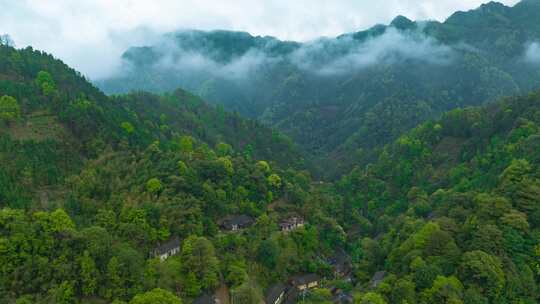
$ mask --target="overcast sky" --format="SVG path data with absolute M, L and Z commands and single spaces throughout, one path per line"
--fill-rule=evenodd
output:
M 0 0 L 0 33 L 10 34 L 18 47 L 31 45 L 35 48 L 47 51 L 79 70 L 91 78 L 100 78 L 109 74 L 115 67 L 122 52 L 130 45 L 139 45 L 147 43 L 153 33 L 167 32 L 179 29 L 226 29 L 247 31 L 255 35 L 271 35 L 283 39 L 304 41 L 323 36 L 335 36 L 342 33 L 365 29 L 377 23 L 389 23 L 396 15 L 404 15 L 415 20 L 433 19 L 442 21 L 455 11 L 473 9 L 488 0 L 274 0 L 4 0 Z M 503 4 L 512 5 L 520 0 L 501 0 Z

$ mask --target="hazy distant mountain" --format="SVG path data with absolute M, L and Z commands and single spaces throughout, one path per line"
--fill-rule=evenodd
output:
M 369 160 L 381 146 L 426 119 L 453 108 L 477 104 L 500 97 L 528 91 L 540 85 L 540 0 L 528 0 L 511 7 L 492 2 L 467 12 L 456 12 L 443 23 L 432 21 L 412 21 L 402 16 L 397 17 L 388 25 L 377 25 L 367 30 L 303 43 L 281 41 L 271 37 L 255 37 L 243 32 L 217 31 L 185 31 L 164 35 L 157 44 L 130 48 L 124 54 L 122 72 L 116 77 L 98 82 L 98 86 L 109 94 L 141 89 L 159 92 L 182 87 L 210 101 L 277 127 L 294 138 L 314 157 L 330 155 L 332 159 L 341 159 L 345 169 L 354 158 Z

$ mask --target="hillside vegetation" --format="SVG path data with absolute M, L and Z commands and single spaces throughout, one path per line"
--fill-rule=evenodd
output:
M 516 58 L 528 36 L 517 38 L 513 51 L 507 42 L 497 43 L 501 32 L 537 34 L 538 25 L 527 18 L 536 13 L 537 0 L 527 0 L 510 9 L 494 2 L 470 12 L 456 14 L 443 23 L 423 23 L 422 31 L 440 40 L 465 42 L 479 49 L 494 46 L 491 55 L 482 53 L 478 71 L 507 71 L 504 80 L 482 76 L 484 84 L 466 80 L 455 60 L 432 74 L 448 76 L 445 69 L 456 69 L 455 80 L 473 91 L 449 93 L 446 105 L 424 99 L 425 117 L 409 106 L 408 99 L 427 92 L 417 87 L 395 89 L 392 101 L 374 103 L 368 112 L 376 124 L 366 129 L 357 124 L 349 124 L 360 140 L 375 142 L 364 151 L 325 160 L 335 168 L 347 172 L 331 183 L 312 178 L 315 155 L 309 155 L 290 138 L 256 120 L 244 118 L 224 105 L 212 105 L 178 87 L 167 93 L 134 92 L 107 96 L 68 66 L 48 54 L 28 48 L 17 49 L 0 42 L 0 303 L 116 304 L 195 303 L 203 296 L 217 295 L 223 303 L 246 304 L 261 303 L 271 287 L 287 288 L 285 303 L 327 304 L 342 301 L 364 304 L 431 304 L 538 303 L 540 294 L 540 92 L 516 94 L 533 88 L 537 71 L 531 63 L 514 75 L 510 69 L 522 64 Z M 225 55 L 210 53 L 218 63 L 272 40 L 270 54 L 284 54 L 304 46 L 293 43 L 216 31 L 218 45 L 227 45 Z M 360 41 L 394 30 L 377 26 L 370 31 L 351 34 Z M 420 25 L 398 17 L 391 26 L 403 31 Z M 297 293 L 299 277 L 317 280 L 305 293 Z M 431 69 L 428 65 L 406 60 L 401 63 L 416 69 Z M 367 129 L 390 132 L 393 136 L 364 135 Z M 483 34 L 483 42 L 466 34 L 471 27 Z M 342 129 L 337 127 L 334 138 L 319 134 L 321 143 L 337 139 Z M 195 42 L 208 33 L 192 33 Z M 384 130 L 385 124 L 395 124 L 396 129 Z M 487 100 L 507 93 L 515 96 Z M 392 103 L 397 112 L 384 110 Z M 374 114 L 378 108 L 389 116 Z M 429 92 L 442 94 L 439 88 Z
M 540 40 L 540 1 L 528 0 L 511 7 L 494 2 L 483 5 L 476 10 L 455 13 L 444 22 L 426 21 L 414 22 L 402 16 L 396 17 L 390 25 L 377 25 L 367 30 L 303 43 L 281 41 L 272 37 L 255 37 L 243 32 L 214 31 L 210 32 L 192 31 L 175 32 L 158 38 L 156 44 L 130 48 L 124 53 L 122 69 L 113 77 L 97 81 L 97 85 L 109 94 L 141 89 L 157 92 L 169 91 L 181 86 L 216 104 L 222 104 L 226 108 L 257 119 L 284 132 L 303 148 L 317 174 L 321 176 L 336 177 L 346 172 L 353 162 L 366 163 L 375 159 L 383 146 L 427 119 L 436 118 L 445 111 L 464 106 L 479 105 L 502 97 L 525 93 L 540 86 L 538 44 Z

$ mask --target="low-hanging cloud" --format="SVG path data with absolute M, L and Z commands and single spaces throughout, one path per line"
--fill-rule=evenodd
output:
M 532 63 L 535 64 L 540 64 L 540 43 L 538 42 L 534 42 L 532 43 L 531 43 L 527 46 L 525 54 L 525 58 L 526 62 Z
M 385 33 L 361 43 L 349 36 L 334 40 L 320 40 L 307 44 L 292 54 L 292 61 L 301 68 L 322 75 L 345 74 L 355 70 L 372 66 L 376 64 L 395 64 L 405 60 L 414 60 L 431 64 L 447 64 L 451 62 L 453 51 L 451 47 L 439 43 L 434 39 L 417 32 L 402 32 L 392 28 L 388 28 Z
M 152 47 L 152 51 L 156 54 L 159 59 L 156 62 L 152 63 L 150 68 L 159 71 L 169 71 L 177 74 L 190 75 L 202 75 L 206 78 L 216 77 L 233 81 L 243 81 L 251 75 L 259 70 L 260 67 L 272 64 L 280 59 L 271 57 L 262 50 L 253 48 L 240 55 L 225 61 L 220 61 L 216 59 L 218 50 L 208 49 L 190 49 L 178 44 L 173 35 L 166 35 L 159 43 Z M 123 73 L 131 73 L 134 65 L 128 61 L 127 64 L 128 68 L 123 70 Z
M 320 0 L 280 0 L 264 1 L 242 0 L 219 1 L 211 0 L 156 0 L 152 1 L 136 0 L 56 0 L 52 1 L 32 0 L 0 0 L 0 28 L 2 33 L 10 34 L 18 47 L 30 46 L 49 52 L 65 61 L 92 79 L 106 78 L 116 71 L 123 51 L 129 46 L 147 44 L 139 33 L 143 29 L 161 34 L 179 29 L 194 28 L 206 30 L 218 29 L 241 30 L 260 35 L 270 35 L 285 39 L 305 41 L 324 36 L 332 36 L 367 28 L 377 23 L 388 23 L 397 15 L 405 15 L 413 19 L 435 19 L 441 21 L 455 11 L 473 9 L 486 0 L 392 0 L 375 2 L 371 1 L 345 0 L 328 1 Z M 499 0 L 508 5 L 513 5 L 520 0 Z
M 426 36 L 420 32 L 412 31 L 399 31 L 391 26 L 381 35 L 370 38 L 365 41 L 359 41 L 350 36 L 345 36 L 335 39 L 323 38 L 299 45 L 292 50 L 278 55 L 269 53 L 268 46 L 253 48 L 226 61 L 219 61 L 219 50 L 204 48 L 185 48 L 175 35 L 165 35 L 162 41 L 152 47 L 152 52 L 160 59 L 152 64 L 151 68 L 157 71 L 172 71 L 177 74 L 188 75 L 205 75 L 205 77 L 216 77 L 233 81 L 242 81 L 249 80 L 252 75 L 260 71 L 262 67 L 267 67 L 280 62 L 285 62 L 294 66 L 301 71 L 321 76 L 330 76 L 354 73 L 377 64 L 397 64 L 404 61 L 413 60 L 425 64 L 444 65 L 450 63 L 454 54 L 452 47 L 438 43 L 435 39 Z M 272 40 L 268 44 L 276 42 Z M 133 72 L 127 69 L 127 73 Z

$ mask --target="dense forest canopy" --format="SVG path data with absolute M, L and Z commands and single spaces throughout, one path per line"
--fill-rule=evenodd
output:
M 494 1 L 471 11 L 455 13 L 444 22 L 426 21 L 414 22 L 402 16 L 397 17 L 388 25 L 377 25 L 367 30 L 303 43 L 281 41 L 271 37 L 252 36 L 243 32 L 215 31 L 178 31 L 159 37 L 155 43 L 140 47 L 135 46 L 124 52 L 122 69 L 115 76 L 95 82 L 108 94 L 141 89 L 157 92 L 169 91 L 181 86 L 210 101 L 278 128 L 301 145 L 312 163 L 323 166 L 318 175 L 334 178 L 345 171 L 355 162 L 365 163 L 374 160 L 382 147 L 419 123 L 454 108 L 481 104 L 506 96 L 525 93 L 540 86 L 539 60 L 540 26 L 540 6 L 538 0 L 528 0 L 509 8 Z
M 444 22 L 415 22 L 399 16 L 390 25 L 305 44 L 227 31 L 174 33 L 162 45 L 129 49 L 124 56 L 134 74 L 98 84 L 103 87 L 140 90 L 108 96 L 56 57 L 30 48 L 16 49 L 8 35 L 0 37 L 0 303 L 117 304 L 146 304 L 213 303 L 215 297 L 223 303 L 298 303 L 425 304 L 536 303 L 540 301 L 540 91 L 536 90 L 540 77 L 539 0 L 526 0 L 511 8 L 492 2 L 470 12 L 458 12 Z M 185 60 L 185 51 L 211 65 L 190 75 L 163 70 L 165 45 L 178 51 L 165 60 Z M 246 67 L 258 77 L 249 80 L 253 88 L 238 86 L 233 72 Z M 318 180 L 321 171 L 331 176 L 345 171 L 332 182 Z M 211 100 L 213 104 L 179 87 L 179 83 Z M 207 95 L 196 87 L 200 85 L 215 93 Z M 253 65 L 263 55 L 265 65 Z M 246 97 L 231 103 L 240 92 Z M 297 140 L 308 132 L 312 139 Z M 363 68 L 347 70 L 354 63 Z

